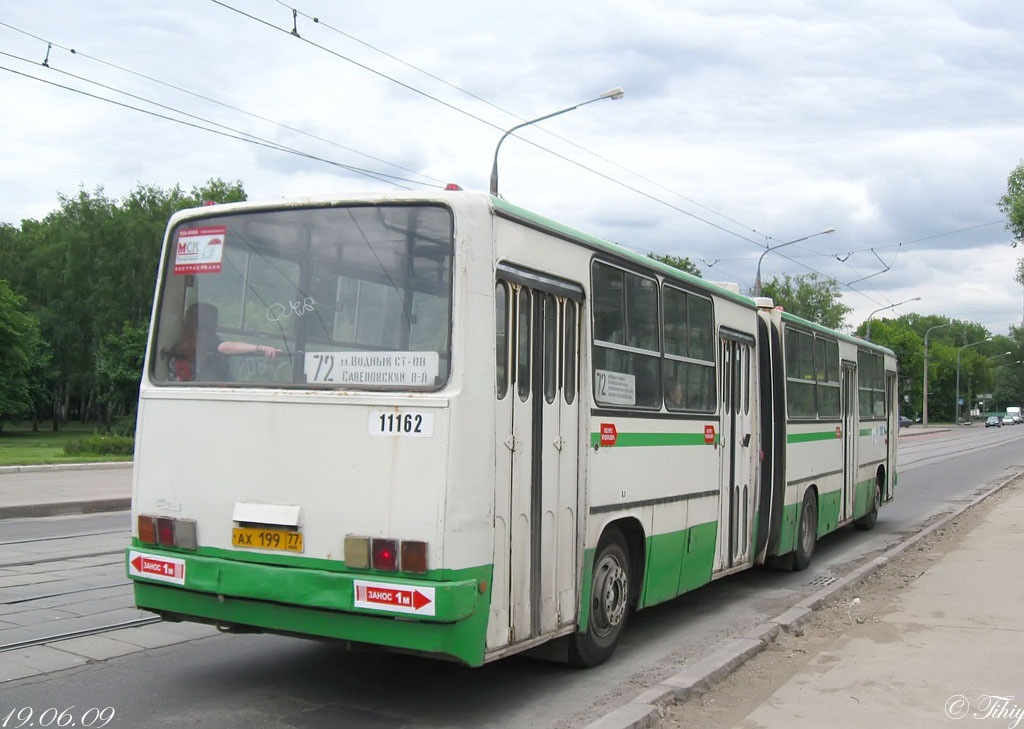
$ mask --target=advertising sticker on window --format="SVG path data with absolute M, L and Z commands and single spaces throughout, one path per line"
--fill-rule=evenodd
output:
M 190 228 L 179 230 L 175 251 L 174 275 L 216 273 L 221 272 L 226 226 L 218 227 Z

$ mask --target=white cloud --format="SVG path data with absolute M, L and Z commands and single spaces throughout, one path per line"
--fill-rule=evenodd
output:
M 251 133 L 349 164 L 405 175 L 392 166 L 278 128 L 91 61 L 89 54 L 291 125 L 441 180 L 485 190 L 495 142 L 514 118 L 408 67 L 413 63 L 525 117 L 541 115 L 622 84 L 626 99 L 598 102 L 542 125 L 666 187 L 668 191 L 533 128 L 522 136 L 726 229 L 730 234 L 512 138 L 501 150 L 501 190 L 511 200 L 583 229 L 634 247 L 717 261 L 707 275 L 751 285 L 760 243 L 791 240 L 832 225 L 834 232 L 765 259 L 765 274 L 806 272 L 801 263 L 845 282 L 881 269 L 872 247 L 893 267 L 847 295 L 856 322 L 878 307 L 920 295 L 912 310 L 978 320 L 995 331 L 1020 318 L 1020 287 L 1012 282 L 1013 252 L 1000 225 L 912 242 L 1000 218 L 995 205 L 1012 167 L 1024 156 L 1024 97 L 1018 78 L 1024 63 L 1024 5 L 993 0 L 875 1 L 825 5 L 794 0 L 667 1 L 486 4 L 465 1 L 424 4 L 405 0 L 340 7 L 324 0 L 297 3 L 301 10 L 400 58 L 388 58 L 360 43 L 300 16 L 300 34 L 351 60 L 345 60 L 203 0 L 182 3 L 40 0 L 8 7 L 3 21 L 81 52 L 50 51 L 50 64 Z M 214 176 L 242 180 L 253 198 L 385 189 L 385 185 L 321 164 L 193 130 L 0 71 L 5 113 L 0 114 L 0 222 L 42 216 L 57 205 L 56 194 L 103 186 L 111 196 L 126 195 L 136 183 L 192 186 Z M 47 45 L 0 26 L 0 47 L 35 64 L 2 57 L 0 65 L 95 93 L 109 94 L 40 67 Z M 291 12 L 274 0 L 254 0 L 238 7 L 290 29 Z M 356 65 L 363 64 L 439 99 L 440 104 Z M 843 263 L 827 254 L 860 251 Z M 499 128 L 444 106 L 447 102 Z

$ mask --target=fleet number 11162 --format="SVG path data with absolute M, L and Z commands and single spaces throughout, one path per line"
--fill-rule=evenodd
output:
M 369 430 L 371 435 L 422 437 L 431 437 L 433 433 L 433 414 L 429 413 L 413 412 L 375 411 L 370 414 L 369 423 Z

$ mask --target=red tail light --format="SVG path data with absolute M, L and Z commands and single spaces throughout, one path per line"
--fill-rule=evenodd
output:
M 398 556 L 397 541 L 393 539 L 378 539 L 376 538 L 372 540 L 372 565 L 373 569 L 388 571 L 397 571 Z
M 157 542 L 162 546 L 174 546 L 174 524 L 173 519 L 165 517 L 157 517 Z

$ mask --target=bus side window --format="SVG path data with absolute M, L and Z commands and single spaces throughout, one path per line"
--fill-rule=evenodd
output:
M 557 361 L 558 357 L 557 344 L 558 323 L 557 318 L 557 307 L 554 297 L 547 293 L 543 299 L 543 355 L 544 397 L 549 404 L 554 402 L 557 394 Z
M 575 399 L 576 390 L 577 344 L 577 322 L 578 318 L 576 305 L 574 301 L 566 300 L 564 311 L 564 334 L 563 393 L 566 404 L 572 404 Z
M 516 379 L 519 398 L 525 402 L 529 397 L 531 389 L 531 334 L 532 312 L 530 290 L 521 287 L 518 294 L 517 331 L 517 358 L 518 368 Z
M 508 331 L 509 299 L 507 286 L 502 282 L 498 282 L 495 287 L 495 326 L 496 348 L 496 377 L 497 399 L 501 400 L 506 396 L 508 388 L 508 366 L 509 362 L 508 351 Z

